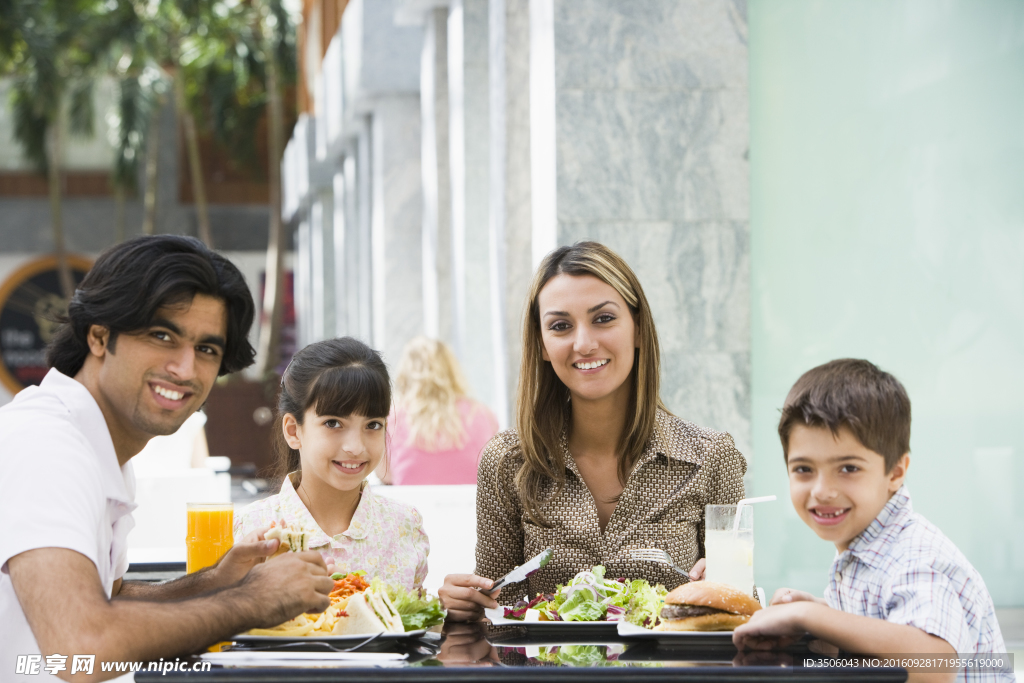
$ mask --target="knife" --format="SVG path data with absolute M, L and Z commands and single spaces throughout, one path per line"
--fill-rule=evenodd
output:
M 548 548 L 543 551 L 528 561 L 523 564 L 518 566 L 506 575 L 495 581 L 490 589 L 480 589 L 483 594 L 489 594 L 506 584 L 517 583 L 523 581 L 529 576 L 545 566 L 549 561 L 553 553 L 552 548 Z

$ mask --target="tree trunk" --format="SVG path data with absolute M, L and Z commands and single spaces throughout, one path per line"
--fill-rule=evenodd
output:
M 184 76 L 182 68 L 178 70 L 174 78 L 175 99 L 177 112 L 184 128 L 193 192 L 193 197 L 197 215 L 199 237 L 210 249 L 214 248 L 208 213 L 195 121 L 187 105 L 183 80 Z
M 74 293 L 75 286 L 66 254 L 64 234 L 62 220 L 62 117 L 58 114 L 47 129 L 48 181 L 54 249 L 57 258 L 60 287 L 65 300 L 69 303 Z
M 125 218 L 126 192 L 124 186 L 118 183 L 114 186 L 115 212 L 115 245 L 124 241 L 126 237 Z
M 259 338 L 258 367 L 261 377 L 266 378 L 274 371 L 280 358 L 280 340 L 283 317 L 282 307 L 284 270 L 285 234 L 282 222 L 282 194 L 280 164 L 283 152 L 284 124 L 283 103 L 278 76 L 278 68 L 272 31 L 263 31 L 263 39 L 267 57 L 266 69 L 268 104 L 268 145 L 269 159 L 268 170 L 269 192 L 269 233 L 264 296 Z
M 160 117 L 163 105 L 162 98 L 155 98 L 147 130 L 147 146 L 145 168 L 144 213 L 142 228 L 142 234 L 151 235 L 155 233 L 155 226 L 160 138 Z

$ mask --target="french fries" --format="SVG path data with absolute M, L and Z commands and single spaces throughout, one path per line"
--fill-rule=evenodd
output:
M 302 614 L 276 627 L 269 629 L 252 629 L 246 633 L 249 635 L 264 636 L 296 637 L 308 635 L 315 627 L 315 622 L 311 620 L 309 615 Z
M 261 636 L 292 637 L 323 635 L 330 635 L 340 619 L 346 616 L 345 609 L 351 596 L 367 589 L 369 585 L 359 573 L 351 573 L 335 581 L 335 587 L 330 596 L 331 606 L 319 615 L 302 614 L 278 626 L 268 629 L 250 629 L 245 635 Z
M 245 634 L 258 636 L 292 637 L 322 635 L 329 635 L 340 618 L 345 616 L 344 609 L 348 602 L 347 598 L 333 604 L 326 610 L 318 615 L 302 614 L 278 626 L 268 629 L 251 629 Z

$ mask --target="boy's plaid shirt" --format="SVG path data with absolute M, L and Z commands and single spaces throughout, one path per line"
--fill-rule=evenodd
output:
M 955 545 L 936 527 L 920 515 L 913 512 L 909 493 L 904 485 L 891 498 L 878 516 L 833 562 L 826 599 L 830 606 L 846 612 L 913 626 L 947 641 L 961 657 L 1007 653 L 992 601 L 982 578 Z M 1014 681 L 1014 674 L 971 670 L 961 674 L 958 680 L 977 681 Z

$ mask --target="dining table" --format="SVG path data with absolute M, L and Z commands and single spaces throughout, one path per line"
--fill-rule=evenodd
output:
M 739 652 L 732 643 L 731 632 L 705 633 L 659 632 L 618 628 L 615 623 L 549 622 L 513 623 L 500 618 L 470 623 L 447 622 L 425 631 L 363 638 L 253 637 L 239 635 L 204 652 L 156 663 L 157 668 L 134 673 L 136 683 L 277 682 L 379 681 L 421 683 L 549 681 L 575 683 L 690 681 L 742 682 L 769 681 L 865 681 L 887 683 L 907 680 L 907 670 L 853 658 L 822 655 L 818 644 L 807 638 L 775 651 Z M 175 563 L 131 565 L 125 578 L 137 580 L 165 580 L 184 570 Z

